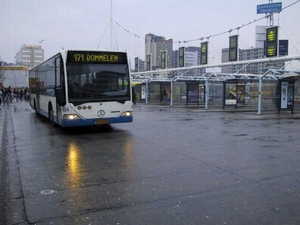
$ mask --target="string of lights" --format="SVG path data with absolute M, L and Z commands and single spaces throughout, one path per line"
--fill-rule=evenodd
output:
M 215 34 L 204 37 L 202 37 L 194 39 L 182 41 L 176 41 L 172 43 L 188 43 L 198 41 L 208 40 L 211 38 L 215 37 L 228 33 L 230 34 L 231 32 L 236 30 L 239 31 L 240 29 L 262 20 L 265 19 L 267 19 L 272 15 L 268 14 L 258 19 L 254 19 L 253 21 L 247 23 L 233 29 L 232 29 Z M 132 32 L 120 25 L 117 21 L 113 20 L 117 26 L 118 26 L 124 30 L 126 32 L 136 37 L 136 38 L 145 39 L 145 38 Z M 281 9 L 280 11 L 276 12 L 275 13 L 279 14 L 286 9 L 294 5 L 299 2 L 300 2 L 300 0 L 298 0 L 294 2 Z
M 117 21 L 114 20 L 112 21 L 116 23 L 115 24 L 121 28 L 126 32 L 138 38 L 144 39 L 146 38 L 143 38 L 143 37 L 132 32 L 131 32 L 119 24 Z

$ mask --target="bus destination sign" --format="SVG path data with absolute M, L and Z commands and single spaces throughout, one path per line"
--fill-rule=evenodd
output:
M 99 52 L 93 51 L 95 52 L 89 51 L 68 51 L 67 59 L 67 63 L 78 63 L 97 64 L 126 64 L 127 62 L 126 53 L 112 52 Z

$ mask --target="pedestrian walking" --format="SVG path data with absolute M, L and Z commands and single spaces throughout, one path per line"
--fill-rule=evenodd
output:
M 2 96 L 3 94 L 1 90 L 0 91 L 0 110 L 2 106 Z
M 163 99 L 163 103 L 166 103 L 167 99 L 167 92 L 165 88 L 163 88 L 162 93 Z
M 11 86 L 7 87 L 9 88 L 5 88 L 4 95 L 5 95 L 4 100 L 6 102 L 8 102 L 9 99 L 12 103 L 13 98 L 12 97 L 12 93 Z
M 132 87 L 132 101 L 135 106 L 136 103 L 136 94 L 135 87 Z

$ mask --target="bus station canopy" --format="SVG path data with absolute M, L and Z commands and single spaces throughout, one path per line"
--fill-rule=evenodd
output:
M 282 61 L 291 61 L 300 60 L 300 55 L 298 56 L 290 56 L 271 58 L 266 58 L 254 60 L 243 61 L 233 62 L 211 65 L 203 65 L 187 67 L 176 68 L 156 70 L 149 71 L 135 72 L 131 73 L 133 82 L 139 83 L 162 82 L 190 81 L 200 81 L 198 82 L 214 81 L 219 82 L 231 80 L 237 80 L 241 82 L 253 81 L 261 79 L 268 80 L 277 80 L 289 77 L 295 77 L 300 75 L 300 71 L 293 71 L 281 69 L 263 69 L 260 74 L 251 74 L 239 73 L 241 70 L 251 64 L 262 63 L 268 63 Z M 238 65 L 242 65 L 242 69 L 239 70 L 234 73 L 229 73 L 215 72 L 213 71 L 202 74 L 195 76 L 191 76 L 189 72 L 199 69 L 204 69 L 211 68 L 212 70 L 216 70 L 222 67 L 235 66 Z M 288 63 L 285 67 L 287 67 Z
M 252 60 L 244 61 L 230 62 L 212 65 L 200 65 L 196 66 L 165 69 L 148 71 L 136 72 L 131 73 L 132 81 L 136 83 L 142 83 L 146 84 L 146 91 L 148 94 L 148 84 L 152 82 L 167 82 L 171 83 L 171 91 L 173 88 L 173 83 L 177 81 L 187 82 L 192 81 L 201 82 L 205 83 L 208 88 L 209 86 L 209 82 L 223 82 L 230 81 L 247 83 L 248 82 L 259 82 L 258 110 L 258 114 L 261 114 L 262 92 L 262 80 L 270 80 L 277 81 L 281 79 L 300 76 L 300 71 L 296 71 L 284 70 L 292 61 L 300 60 L 300 55 L 296 56 L 287 56 L 272 58 L 267 58 Z M 270 68 L 261 70 L 261 74 L 245 74 L 240 72 L 244 68 L 251 64 L 279 62 L 279 61 L 283 61 L 288 62 L 283 68 L 279 69 Z M 234 73 L 228 73 L 216 72 L 216 70 L 220 70 L 221 67 L 235 66 L 239 64 L 242 68 L 238 70 Z M 209 67 L 212 71 L 195 76 L 188 72 L 199 69 L 208 69 Z M 205 109 L 208 109 L 208 91 L 206 91 L 205 105 Z M 171 94 L 170 105 L 174 104 L 173 103 Z M 147 96 L 146 98 L 146 104 L 148 101 Z

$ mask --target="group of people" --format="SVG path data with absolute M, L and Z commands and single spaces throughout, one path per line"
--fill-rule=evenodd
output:
M 11 102 L 15 99 L 16 101 L 26 99 L 24 100 L 28 100 L 29 98 L 29 93 L 28 88 L 19 87 L 13 88 L 10 86 L 8 87 L 4 87 L 0 88 L 0 109 L 2 105 L 2 102 Z

